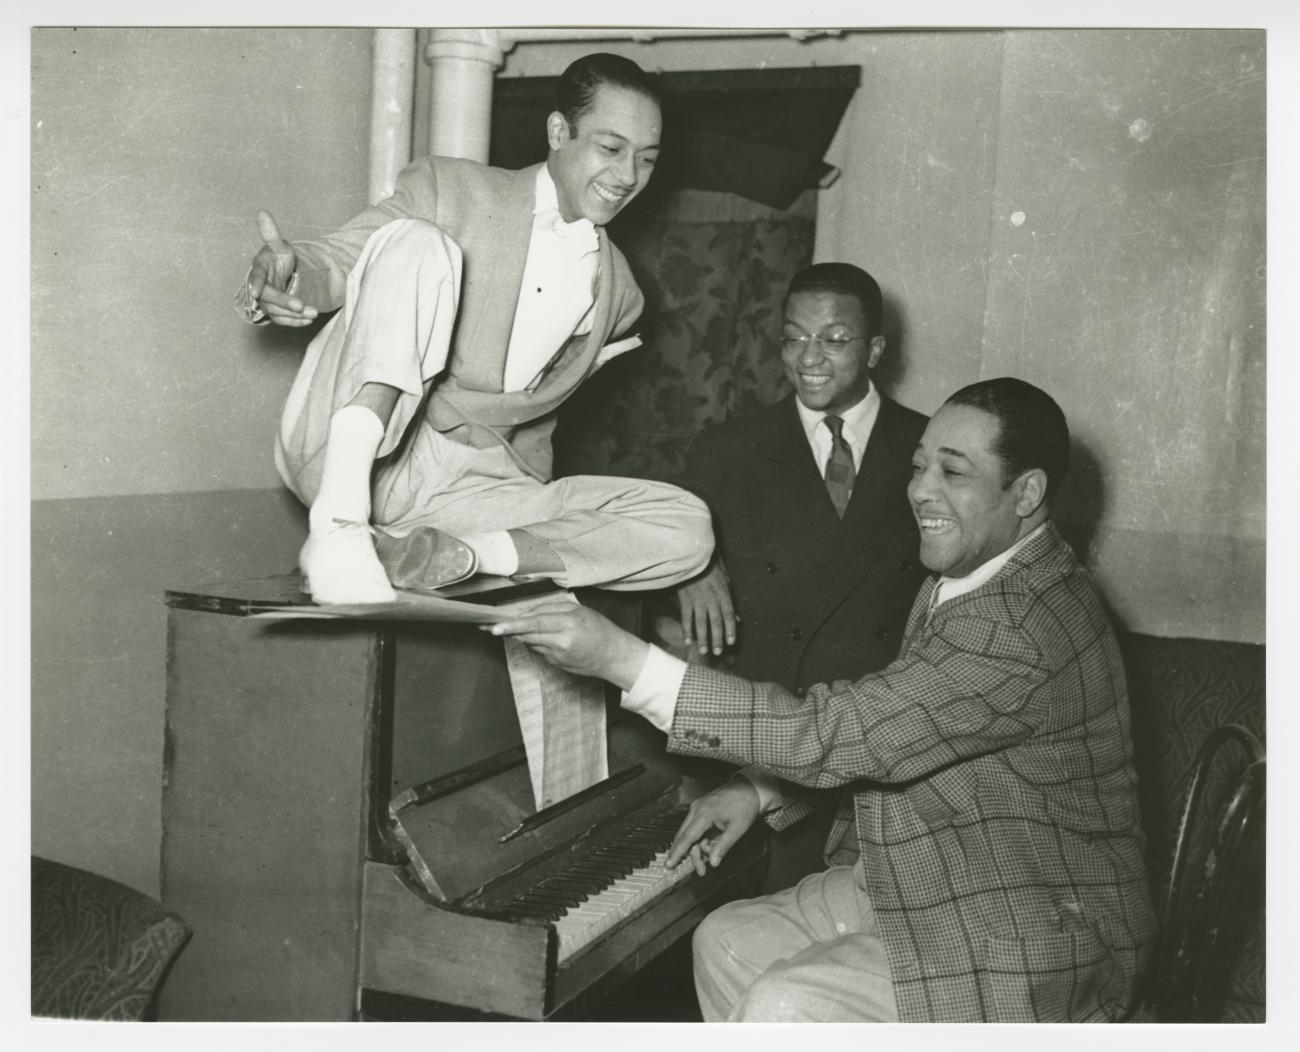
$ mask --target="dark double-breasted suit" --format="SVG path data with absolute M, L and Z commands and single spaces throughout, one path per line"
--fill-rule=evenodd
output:
M 886 665 L 897 655 L 910 605 L 926 573 L 919 561 L 917 529 L 906 498 L 911 454 L 925 427 L 925 417 L 884 397 L 857 475 L 852 498 L 842 521 L 835 512 L 790 395 L 768 409 L 703 430 L 690 449 L 685 485 L 704 498 L 713 513 L 715 533 L 742 620 L 733 670 L 747 679 L 774 682 L 797 692 L 815 683 L 855 678 Z

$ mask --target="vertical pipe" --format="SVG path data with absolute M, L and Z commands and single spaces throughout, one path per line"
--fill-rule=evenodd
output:
M 376 29 L 373 33 L 373 62 L 368 193 L 370 202 L 375 203 L 391 194 L 399 171 L 410 159 L 415 70 L 416 34 L 415 29 Z
M 504 53 L 500 45 L 498 31 L 490 29 L 435 29 L 426 51 L 432 70 L 430 130 L 430 153 L 487 162 L 489 151 L 491 106 L 494 75 L 504 65 Z

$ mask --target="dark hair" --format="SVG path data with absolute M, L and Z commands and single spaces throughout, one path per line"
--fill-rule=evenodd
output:
M 651 77 L 632 60 L 609 53 L 592 53 L 576 60 L 568 66 L 558 79 L 555 89 L 555 109 L 566 119 L 571 133 L 575 133 L 578 120 L 592 108 L 598 88 L 606 84 L 624 88 L 641 93 L 662 108 L 660 94 Z
M 853 296 L 859 301 L 867 331 L 864 335 L 873 337 L 879 334 L 883 315 L 881 292 L 877 283 L 867 272 L 851 264 L 840 262 L 826 262 L 809 266 L 796 273 L 792 279 L 786 296 L 787 300 L 796 293 L 813 292 L 825 292 Z
M 1059 406 L 1048 394 L 1031 384 L 1013 377 L 1002 377 L 978 382 L 962 388 L 947 399 L 945 404 L 972 406 L 990 413 L 999 419 L 999 434 L 994 449 L 1002 464 L 1002 484 L 1004 489 L 1026 471 L 1035 468 L 1043 470 L 1047 477 L 1046 500 L 1049 504 L 1069 466 L 1070 452 L 1069 432 L 1065 417 Z

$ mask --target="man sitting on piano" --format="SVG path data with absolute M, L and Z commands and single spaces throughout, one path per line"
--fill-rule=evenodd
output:
M 659 153 L 662 116 L 654 81 L 631 60 L 608 53 L 578 58 L 557 80 L 556 101 L 546 126 L 547 161 L 515 172 L 456 158 L 425 157 L 400 172 L 393 194 L 322 238 L 289 243 L 266 211 L 257 217 L 263 241 L 236 300 L 247 320 L 302 328 L 327 311 L 338 311 L 312 340 L 286 403 L 275 453 L 284 483 L 309 506 L 309 534 L 298 558 L 308 590 L 321 605 L 394 601 L 394 587 L 428 591 L 478 573 L 549 576 L 568 589 L 592 584 L 630 590 L 670 587 L 703 570 L 714 547 L 709 512 L 701 500 L 677 487 L 648 480 L 582 476 L 553 480 L 551 438 L 559 406 L 604 363 L 641 343 L 632 330 L 645 302 L 625 259 L 603 228 L 647 186 Z
M 913 455 L 908 497 L 920 531 L 920 559 L 932 573 L 916 598 L 898 660 L 857 680 L 813 686 L 801 700 L 783 689 L 674 659 L 586 610 L 544 609 L 491 630 L 522 639 L 562 668 L 607 679 L 627 691 L 622 704 L 667 733 L 670 751 L 752 765 L 692 806 L 670 849 L 669 862 L 715 866 L 760 814 L 778 829 L 802 814 L 798 786 L 847 788 L 824 854 L 830 867 L 779 893 L 725 905 L 707 917 L 694 934 L 696 987 L 705 1021 L 1120 1021 L 1136 1015 L 1153 928 L 1137 802 L 1124 675 L 1116 640 L 1092 583 L 1050 520 L 1050 504 L 1069 462 L 1069 436 L 1063 413 L 1047 393 L 1015 378 L 974 383 L 951 396 L 930 421 Z

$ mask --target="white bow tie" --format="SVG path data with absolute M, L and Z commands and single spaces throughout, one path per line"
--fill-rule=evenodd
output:
M 535 220 L 535 229 L 542 231 L 549 231 L 567 243 L 571 244 L 579 256 L 597 251 L 599 244 L 598 234 L 590 220 L 582 218 L 570 223 L 563 220 L 558 209 L 547 209 L 537 213 Z

